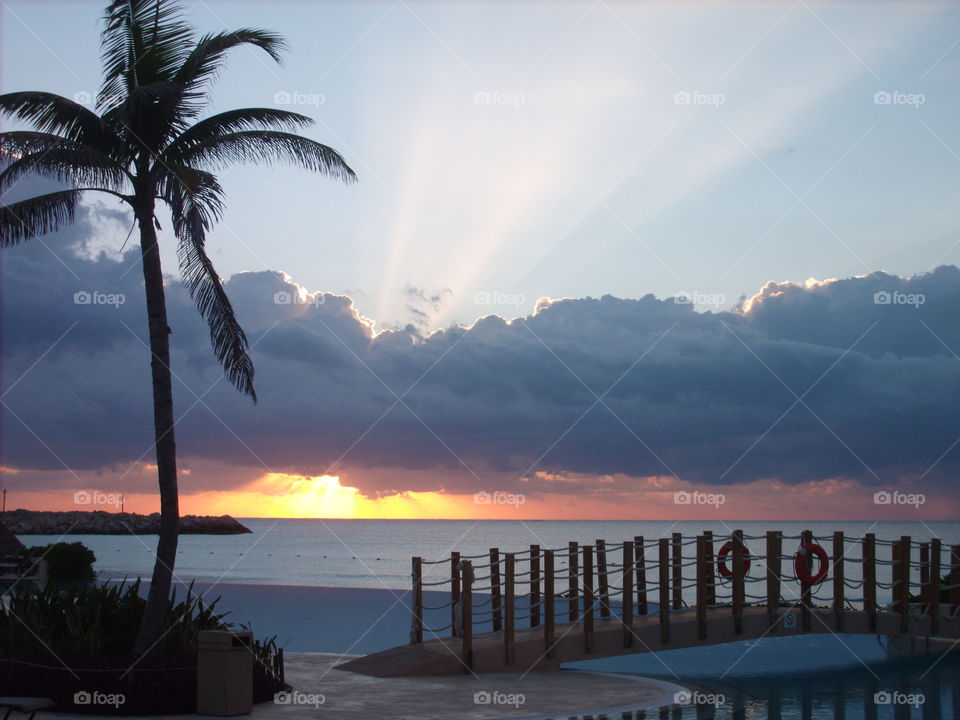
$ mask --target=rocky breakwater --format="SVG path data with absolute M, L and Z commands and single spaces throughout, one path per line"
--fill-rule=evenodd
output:
M 17 509 L 3 515 L 2 521 L 15 535 L 43 534 L 48 535 L 115 534 L 159 534 L 160 513 L 145 515 L 132 513 L 93 511 L 74 511 L 58 512 Z M 187 515 L 182 517 L 180 523 L 180 534 L 236 534 L 253 532 L 231 516 L 225 515 L 219 517 Z

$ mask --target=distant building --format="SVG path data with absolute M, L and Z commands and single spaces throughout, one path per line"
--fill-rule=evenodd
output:
M 4 523 L 0 519 L 0 557 L 7 556 L 23 556 L 26 552 L 26 548 Z

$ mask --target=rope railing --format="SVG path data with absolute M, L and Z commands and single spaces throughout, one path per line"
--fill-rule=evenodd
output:
M 944 546 L 938 538 L 914 543 L 909 536 L 885 541 L 869 533 L 852 538 L 839 531 L 819 540 L 809 531 L 790 536 L 777 531 L 752 536 L 735 529 L 729 536 L 715 536 L 710 531 L 685 539 L 679 532 L 658 539 L 640 536 L 614 543 L 599 539 L 589 545 L 576 542 L 552 549 L 538 545 L 508 553 L 492 547 L 488 553 L 429 560 L 413 558 L 412 642 L 422 642 L 424 632 L 434 636 L 447 631 L 460 641 L 464 664 L 471 667 L 474 633 L 492 631 L 503 635 L 506 658 L 511 658 L 519 622 L 525 631 L 542 632 L 549 657 L 560 622 L 579 624 L 563 632 L 581 632 L 589 654 L 597 621 L 616 621 L 624 626 L 624 642 L 630 644 L 634 619 L 657 615 L 662 643 L 669 644 L 673 614 L 695 611 L 700 637 L 706 639 L 708 612 L 730 612 L 735 634 L 743 634 L 746 609 L 755 614 L 765 607 L 770 632 L 777 632 L 786 611 L 800 632 L 810 632 L 812 616 L 832 616 L 830 629 L 842 632 L 847 612 L 865 612 L 871 632 L 876 629 L 880 613 L 899 616 L 902 633 L 911 622 L 926 622 L 934 633 L 940 622 L 960 617 L 960 545 Z M 438 613 L 448 611 L 450 623 L 436 628 L 425 625 L 424 612 Z M 449 595 L 444 603 L 424 604 L 424 589 Z M 860 592 L 858 597 L 849 596 L 848 589 Z

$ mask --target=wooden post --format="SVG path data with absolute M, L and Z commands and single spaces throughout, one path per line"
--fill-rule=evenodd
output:
M 473 639 L 472 590 L 473 576 L 472 565 L 469 560 L 463 560 L 461 564 L 461 576 L 462 588 L 461 595 L 462 617 L 462 659 L 465 666 L 465 672 L 473 670 Z
M 529 589 L 530 621 L 531 627 L 539 627 L 541 619 L 541 610 L 540 605 L 541 601 L 540 582 L 540 547 L 537 543 L 530 545 L 530 574 Z
M 411 637 L 411 643 L 423 643 L 423 592 L 422 561 L 422 557 L 412 557 L 412 581 L 413 621 Z
M 593 572 L 593 547 L 585 544 L 582 548 L 583 557 L 582 561 L 583 567 L 583 628 L 586 653 L 592 653 L 593 647 L 594 613 Z
M 600 614 L 602 619 L 606 619 L 610 616 L 609 593 L 609 586 L 607 568 L 607 560 L 605 540 L 599 538 L 595 544 L 597 559 L 596 567 L 597 571 L 600 606 Z
M 451 633 L 452 637 L 457 637 L 457 612 L 461 594 L 460 575 L 460 552 L 451 552 L 451 562 Z
M 554 657 L 555 634 L 555 599 L 554 552 L 548 549 L 544 551 L 544 625 L 545 657 L 550 658 Z
M 864 609 L 868 616 L 869 631 L 876 631 L 876 619 L 877 608 L 876 593 L 877 589 L 876 580 L 876 557 L 875 534 L 869 533 L 864 535 L 862 547 L 863 559 L 863 585 Z
M 568 543 L 568 618 L 571 623 L 576 622 L 578 615 L 579 575 L 579 547 L 577 542 L 573 541 Z
M 734 619 L 734 629 L 736 634 L 741 634 L 743 630 L 743 612 L 745 601 L 745 564 L 743 534 L 742 530 L 733 530 L 733 571 L 732 594 L 732 604 Z
M 622 601 L 622 621 L 624 628 L 624 648 L 632 647 L 633 641 L 633 580 L 634 574 L 633 545 L 632 541 L 624 541 L 622 545 L 622 572 L 621 585 L 623 594 Z
M 801 606 L 802 628 L 803 632 L 810 632 L 811 626 L 812 586 L 801 581 Z M 813 544 L 813 533 L 809 530 L 804 530 L 801 534 L 801 550 L 808 545 Z M 812 570 L 812 556 L 808 553 L 803 556 L 803 561 L 809 574 Z
M 663 644 L 669 643 L 670 635 L 670 570 L 669 566 L 670 558 L 670 541 L 666 538 L 660 538 L 658 545 L 659 555 L 658 559 L 659 581 L 659 609 L 661 633 L 661 640 Z
M 504 640 L 505 660 L 506 665 L 512 665 L 514 661 L 515 621 L 515 553 L 505 553 L 505 582 L 504 586 L 505 616 Z
M 941 540 L 938 538 L 933 538 L 930 547 L 931 552 L 930 561 L 930 588 L 931 588 L 929 609 L 931 620 L 931 633 L 935 633 L 939 630 L 940 610 L 941 578 Z
M 845 606 L 844 563 L 844 533 L 836 530 L 833 534 L 833 599 L 836 628 L 836 632 L 842 632 Z
M 634 552 L 636 571 L 637 593 L 637 615 L 644 616 L 648 614 L 647 589 L 645 559 L 644 536 L 635 536 L 634 541 Z
M 492 631 L 497 632 L 502 630 L 501 582 L 499 548 L 490 548 L 489 554 L 490 558 L 491 603 L 492 617 Z
M 716 605 L 716 594 L 715 590 L 716 584 L 716 575 L 714 559 L 715 559 L 713 539 L 712 531 L 706 530 L 704 534 L 707 554 L 711 568 L 708 581 L 706 599 L 708 606 Z
M 781 571 L 782 533 L 778 531 L 768 531 L 766 535 L 767 595 L 767 605 L 768 623 L 771 633 L 777 632 L 780 615 L 779 610 L 781 591 Z
M 698 535 L 696 541 L 696 558 L 695 571 L 696 583 L 696 611 L 698 630 L 698 637 L 702 640 L 707 638 L 706 624 L 707 612 L 706 602 L 707 576 L 710 571 L 710 561 L 706 554 L 706 543 L 704 535 Z
M 929 542 L 919 542 L 919 549 L 920 575 L 920 585 L 919 596 L 921 603 L 929 603 L 930 599 L 930 586 L 929 582 L 930 578 L 929 570 L 930 554 Z
M 672 608 L 678 610 L 682 608 L 682 533 L 672 533 Z
M 951 550 L 949 585 L 952 587 L 949 591 L 949 600 L 951 605 L 956 605 L 960 604 L 960 545 L 953 545 Z
M 911 553 L 911 537 L 902 535 L 899 544 L 899 565 L 900 569 L 899 576 L 900 582 L 894 589 L 896 604 L 901 617 L 901 632 L 906 632 L 908 628 L 909 616 L 910 563 Z

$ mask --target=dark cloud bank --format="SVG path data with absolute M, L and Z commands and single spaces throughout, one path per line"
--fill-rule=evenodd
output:
M 960 350 L 960 269 L 946 266 L 916 277 L 902 278 L 884 273 L 812 285 L 770 284 L 739 313 L 699 313 L 672 300 L 600 298 L 542 301 L 533 315 L 510 321 L 493 315 L 422 338 L 417 328 L 376 334 L 347 297 L 328 294 L 307 295 L 280 272 L 251 272 L 233 276 L 226 285 L 254 347 L 260 405 L 252 406 L 229 386 L 214 363 L 205 327 L 177 280 L 168 286 L 175 373 L 178 446 L 181 458 L 225 462 L 247 477 L 251 467 L 320 475 L 339 459 L 338 472 L 354 470 L 364 492 L 438 489 L 473 492 L 486 476 L 515 477 L 535 471 L 640 476 L 676 474 L 685 481 L 727 484 L 774 477 L 789 482 L 846 477 L 874 485 L 921 478 L 923 487 L 949 486 L 960 465 L 960 362 L 952 352 Z M 118 259 L 79 253 L 98 222 L 87 210 L 72 230 L 3 253 L 3 288 L 3 464 L 13 468 L 121 471 L 149 448 L 152 437 L 148 354 L 138 247 Z M 74 304 L 75 292 L 123 294 L 124 304 Z M 188 481 L 194 490 L 228 486 L 231 477 L 203 478 L 193 474 Z M 577 485 L 560 483 L 553 490 L 573 493 Z M 398 470 L 409 484 L 397 486 Z

